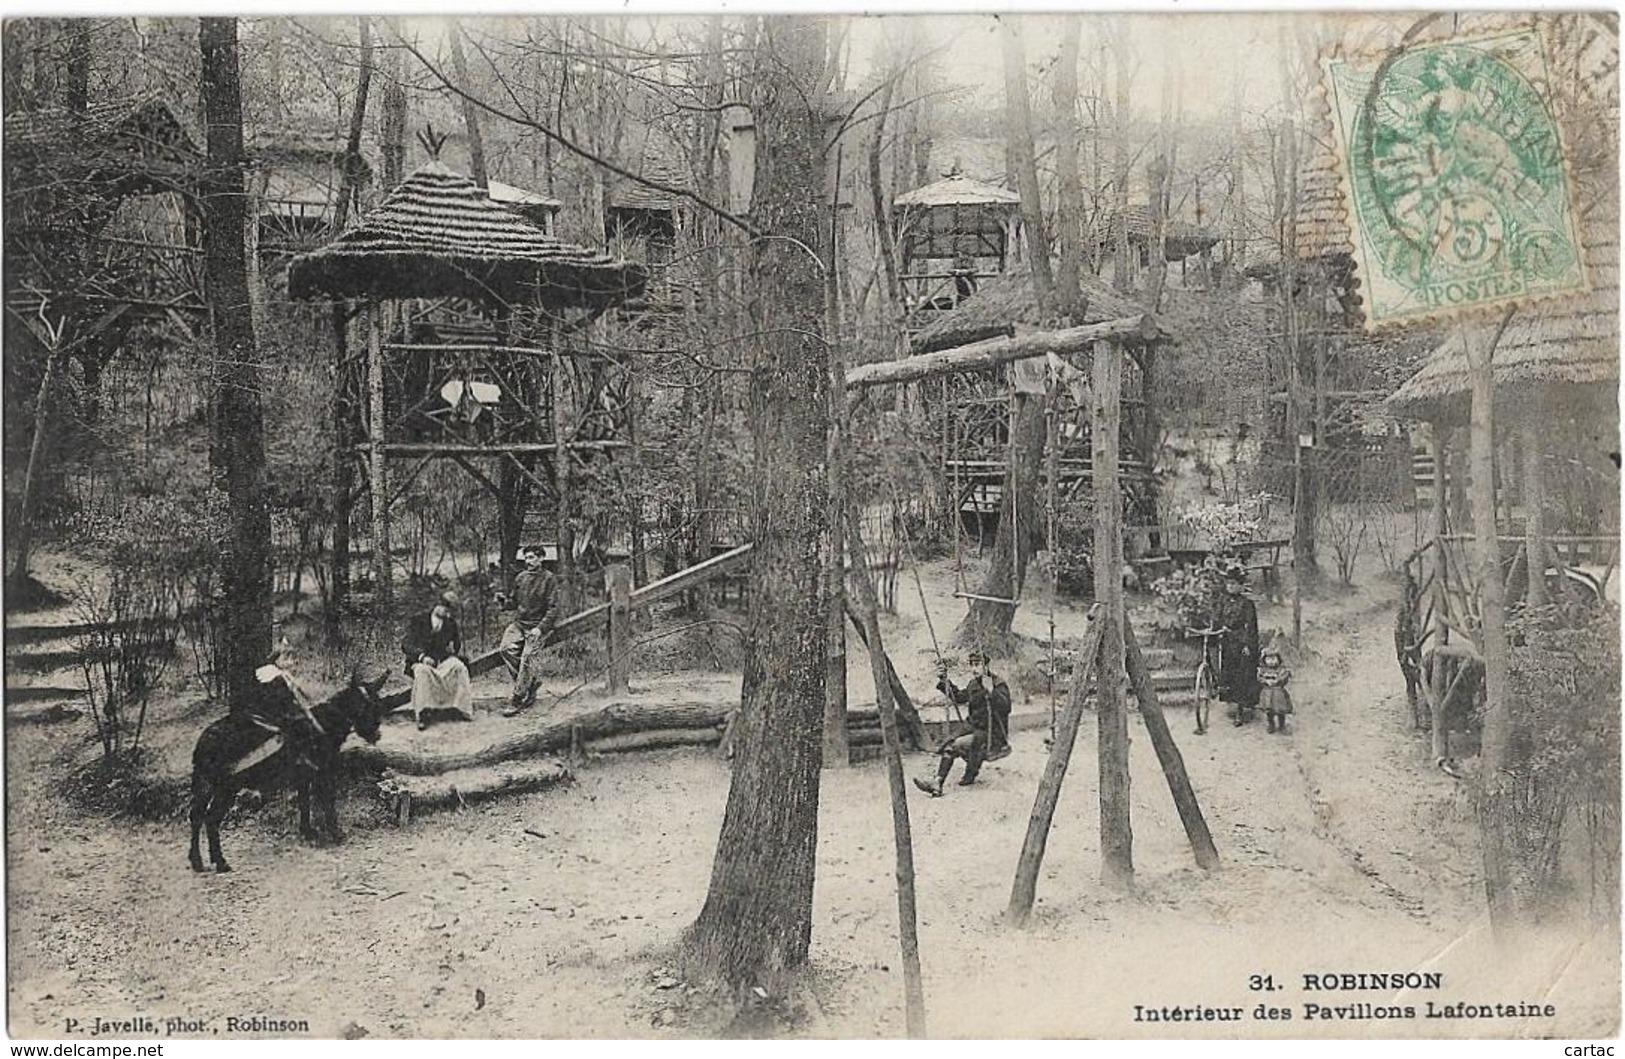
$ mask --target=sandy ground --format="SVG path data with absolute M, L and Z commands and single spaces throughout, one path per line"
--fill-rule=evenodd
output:
M 1361 589 L 1305 608 L 1311 655 L 1296 664 L 1294 729 L 1283 737 L 1221 723 L 1198 739 L 1185 709 L 1169 716 L 1224 864 L 1215 872 L 1197 870 L 1139 717 L 1131 719 L 1135 888 L 1121 893 L 1100 883 L 1094 717 L 1086 718 L 1049 844 L 1033 923 L 1016 932 L 1000 922 L 1045 753 L 1042 729 L 1016 733 L 1013 756 L 986 769 L 983 783 L 936 800 L 911 792 L 929 1030 L 933 1036 L 1268 1037 L 1597 1037 L 1618 1032 L 1618 936 L 1561 931 L 1497 953 L 1487 935 L 1468 787 L 1430 768 L 1422 740 L 1412 736 L 1390 642 L 1392 584 L 1371 573 Z M 693 1037 L 717 1032 L 709 1013 L 667 969 L 666 953 L 702 905 L 728 784 L 727 765 L 707 750 L 652 751 L 591 760 L 571 786 L 428 816 L 398 830 L 358 798 L 345 807 L 351 840 L 331 849 L 298 843 L 286 800 L 228 823 L 229 876 L 193 875 L 185 864 L 185 823 L 134 823 L 81 816 L 58 797 L 64 759 L 82 751 L 88 724 L 7 725 L 8 1027 L 14 1037 L 62 1037 L 69 1018 L 145 1016 L 202 1020 L 194 1035 L 252 1036 L 227 1018 L 305 1019 L 311 1037 Z M 883 765 L 878 762 L 824 773 L 809 1012 L 799 1036 L 900 1036 L 904 1031 L 890 824 Z M 911 686 L 927 689 L 933 649 L 912 580 L 905 573 L 887 629 L 896 663 Z M 1440 991 L 1306 992 L 1304 974 L 1418 970 L 1443 973 Z M 1427 1001 L 1555 1004 L 1555 1018 L 1426 1018 Z M 937 635 L 946 639 L 964 606 L 951 598 L 952 571 L 937 564 L 924 577 Z M 1412 1004 L 1416 1018 L 1305 1020 L 1310 1005 Z M 642 682 L 642 695 L 737 694 L 737 678 L 709 676 Z M 1239 1006 L 1241 1021 L 1148 1022 L 1150 1008 Z M 1022 609 L 1017 630 L 1046 640 L 1049 608 L 1036 599 Z M 871 698 L 866 659 L 853 651 L 852 700 Z M 1055 616 L 1060 636 L 1078 631 L 1082 609 L 1063 605 Z M 386 725 L 385 742 L 421 738 L 403 719 Z M 1265 628 L 1287 624 L 1284 607 L 1260 606 Z M 1253 1019 L 1259 1004 L 1292 1012 L 1292 1020 Z M 1048 711 L 1044 696 L 1017 703 L 1017 711 Z M 1274 991 L 1250 989 L 1251 976 L 1270 976 Z M 916 755 L 906 767 L 923 775 L 932 761 Z

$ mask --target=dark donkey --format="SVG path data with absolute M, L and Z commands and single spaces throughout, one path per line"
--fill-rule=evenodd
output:
M 272 733 L 251 716 L 237 713 L 213 722 L 202 732 L 194 749 L 189 860 L 193 871 L 204 871 L 199 845 L 200 831 L 207 825 L 210 859 L 217 873 L 231 870 L 221 851 L 219 827 L 239 791 L 250 788 L 265 792 L 291 787 L 298 788 L 301 833 L 309 839 L 318 833 L 311 827 L 311 797 L 315 795 L 318 817 L 324 819 L 326 835 L 334 841 L 342 841 L 335 804 L 341 745 L 353 730 L 369 743 L 377 743 L 385 707 L 378 696 L 387 674 L 368 684 L 355 675 L 345 688 L 310 710 L 321 732 L 313 733 L 288 724 L 283 744 L 259 760 L 252 760 L 253 753 L 268 743 Z

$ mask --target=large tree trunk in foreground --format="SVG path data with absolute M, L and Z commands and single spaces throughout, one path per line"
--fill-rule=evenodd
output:
M 228 505 L 228 530 L 223 556 L 221 657 L 228 696 L 235 703 L 252 690 L 254 669 L 268 657 L 271 645 L 270 526 L 268 508 L 259 354 L 252 323 L 244 234 L 246 199 L 244 182 L 243 133 L 236 19 L 204 18 L 200 20 L 203 102 L 206 122 L 208 173 L 200 204 L 203 218 L 204 288 L 210 310 L 215 347 L 213 410 L 216 424 L 214 465 L 222 477 Z
M 775 16 L 760 23 L 764 68 L 755 105 L 758 139 L 752 221 L 778 238 L 757 238 L 752 249 L 753 330 L 759 333 L 752 394 L 756 445 L 754 562 L 741 712 L 735 735 L 735 767 L 705 905 L 685 940 L 690 967 L 739 989 L 758 987 L 777 994 L 806 959 L 811 939 L 828 611 L 821 560 L 831 531 L 826 467 L 830 373 L 829 349 L 820 336 L 824 325 L 821 264 L 807 249 L 819 244 L 823 132 L 816 86 L 822 83 L 825 33 L 819 19 Z

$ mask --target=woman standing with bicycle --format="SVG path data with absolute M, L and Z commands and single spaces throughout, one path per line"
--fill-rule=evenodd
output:
M 1239 567 L 1233 567 L 1225 573 L 1225 597 L 1222 602 L 1218 623 L 1226 630 L 1222 640 L 1222 657 L 1218 691 L 1221 699 L 1231 704 L 1228 715 L 1238 727 L 1251 721 L 1259 703 L 1260 687 L 1257 672 L 1259 648 L 1258 618 L 1255 603 L 1245 595 L 1246 571 Z

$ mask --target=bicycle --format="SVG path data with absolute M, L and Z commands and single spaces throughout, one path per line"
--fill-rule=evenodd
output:
M 1200 636 L 1203 642 L 1201 659 L 1198 664 L 1194 682 L 1194 707 L 1196 719 L 1195 735 L 1206 734 L 1211 702 L 1215 696 L 1217 689 L 1216 672 L 1222 670 L 1222 641 L 1218 648 L 1217 660 L 1210 663 L 1211 652 L 1210 639 L 1226 634 L 1227 628 L 1209 628 L 1203 629 L 1186 629 L 1187 636 Z

